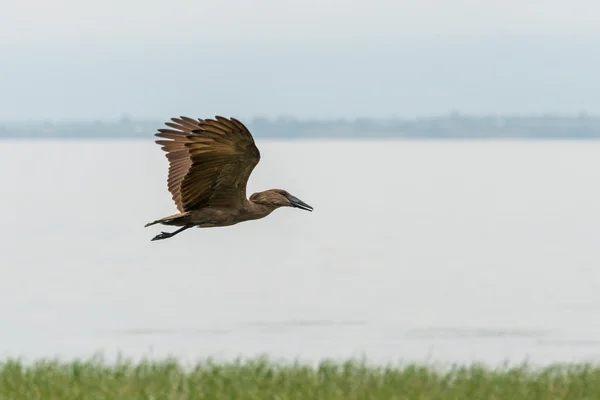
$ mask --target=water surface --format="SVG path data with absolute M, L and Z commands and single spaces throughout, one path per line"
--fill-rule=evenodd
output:
M 531 361 L 538 362 L 600 360 L 600 156 L 600 144 L 588 142 L 494 142 L 319 141 L 293 142 L 260 141 L 262 158 L 249 183 L 249 192 L 283 187 L 315 208 L 314 213 L 282 208 L 265 219 L 223 228 L 189 230 L 169 240 L 150 242 L 161 227 L 142 228 L 145 223 L 176 212 L 166 188 L 167 161 L 152 140 L 80 142 L 66 141 L 0 141 L 2 228 L 0 232 L 0 356 L 73 358 L 101 352 L 109 356 L 120 352 L 130 357 L 174 355 L 190 360 L 211 356 L 229 358 L 267 353 L 275 358 L 315 360 L 366 355 L 372 361 L 426 360 L 460 362 L 476 360 L 490 363 Z

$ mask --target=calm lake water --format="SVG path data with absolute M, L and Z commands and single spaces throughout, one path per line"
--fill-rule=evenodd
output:
M 248 193 L 276 187 L 286 189 L 315 208 L 313 213 L 292 209 L 279 209 L 266 219 L 226 228 L 192 229 L 166 241 L 150 242 L 161 227 L 142 228 L 145 223 L 176 212 L 166 187 L 167 161 L 159 147 L 149 141 L 77 141 L 0 142 L 2 229 L 0 233 L 0 357 L 86 357 L 102 351 L 109 359 L 119 352 L 129 357 L 174 355 L 190 361 L 211 356 L 226 359 L 267 354 L 276 359 L 314 360 L 365 356 L 372 361 L 511 362 L 600 361 L 600 144 L 591 142 L 337 142 L 319 141 L 295 142 L 258 141 L 263 156 L 249 183 Z

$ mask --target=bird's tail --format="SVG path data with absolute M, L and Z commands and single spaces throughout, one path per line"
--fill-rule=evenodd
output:
M 187 223 L 186 218 L 188 216 L 187 213 L 179 213 L 181 214 L 177 214 L 162 218 L 148 223 L 144 225 L 144 227 L 148 227 L 157 224 L 159 224 L 181 226 L 185 225 Z

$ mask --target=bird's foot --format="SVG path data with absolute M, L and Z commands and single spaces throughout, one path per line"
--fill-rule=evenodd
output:
M 173 234 L 168 232 L 161 232 L 160 234 L 155 236 L 151 241 L 159 240 L 169 238 L 173 236 Z

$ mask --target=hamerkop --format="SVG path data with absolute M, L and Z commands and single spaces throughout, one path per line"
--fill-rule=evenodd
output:
M 312 212 L 312 207 L 284 190 L 272 189 L 252 194 L 248 200 L 246 196 L 246 186 L 251 173 L 260 160 L 260 153 L 249 130 L 239 121 L 233 118 L 228 119 L 218 116 L 213 119 L 194 119 L 182 116 L 165 123 L 170 129 L 159 129 L 155 136 L 171 140 L 156 140 L 157 144 L 161 145 L 169 162 L 168 187 L 179 213 L 154 221 L 144 226 L 159 224 L 182 227 L 172 232 L 164 232 L 154 237 L 151 241 L 169 238 L 187 229 L 195 226 L 201 228 L 230 226 L 240 222 L 264 218 L 280 207 L 295 207 Z

